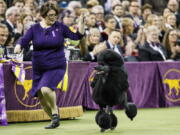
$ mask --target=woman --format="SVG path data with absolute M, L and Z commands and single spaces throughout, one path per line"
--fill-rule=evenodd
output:
M 59 126 L 59 115 L 58 108 L 56 104 L 56 95 L 55 91 L 57 86 L 62 79 L 65 73 L 66 67 L 66 61 L 64 51 L 64 38 L 70 38 L 74 40 L 78 40 L 82 38 L 84 31 L 83 16 L 80 16 L 79 31 L 76 33 L 71 32 L 67 26 L 57 21 L 58 9 L 54 4 L 50 3 L 45 3 L 40 10 L 41 15 L 43 18 L 41 22 L 33 25 L 19 41 L 15 48 L 15 53 L 20 53 L 21 49 L 25 47 L 32 41 L 33 45 L 32 63 L 33 71 L 33 84 L 32 89 L 30 92 L 31 96 L 37 96 L 39 99 L 42 107 L 52 120 L 50 125 L 46 126 L 45 129 L 50 129 L 55 128 Z
M 168 58 L 174 60 L 179 61 L 180 59 L 180 47 L 179 43 L 177 43 L 178 38 L 177 31 L 176 29 L 172 29 L 168 30 L 165 34 L 163 41 L 163 44 L 167 50 Z
M 83 57 L 87 55 L 89 53 L 93 51 L 94 47 L 100 43 L 100 36 L 101 38 L 100 32 L 98 28 L 90 28 L 88 36 L 87 34 L 86 37 L 81 40 L 80 45 L 81 53 Z

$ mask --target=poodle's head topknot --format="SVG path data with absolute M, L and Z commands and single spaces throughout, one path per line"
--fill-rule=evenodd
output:
M 122 66 L 124 63 L 122 56 L 119 55 L 121 54 L 119 54 L 114 51 L 110 49 L 107 49 L 103 51 L 97 56 L 97 60 L 98 64 L 102 65 L 117 66 Z

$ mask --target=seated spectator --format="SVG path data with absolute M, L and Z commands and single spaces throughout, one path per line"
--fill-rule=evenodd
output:
M 98 27 L 99 31 L 102 32 L 103 32 L 104 26 L 105 28 L 104 19 L 104 10 L 102 6 L 101 5 L 97 5 L 93 7 L 92 10 L 92 14 L 93 12 L 96 16 L 96 27 Z
M 111 14 L 107 14 L 105 17 L 105 29 L 104 29 L 102 33 L 101 31 L 101 41 L 109 40 L 108 39 L 108 37 L 110 33 L 114 30 L 115 30 L 116 26 L 116 24 L 117 24 L 115 19 L 113 15 Z
M 87 55 L 89 53 L 93 51 L 94 47 L 100 43 L 100 38 L 101 36 L 99 30 L 96 28 L 90 28 L 88 35 L 86 35 L 86 37 L 81 40 L 80 45 L 81 53 L 83 57 Z
M 111 11 L 116 21 L 116 25 L 117 23 L 116 28 L 117 29 L 121 29 L 122 27 L 122 19 L 120 19 L 124 16 L 124 12 L 125 13 L 123 8 L 122 5 L 118 4 L 114 5 L 116 6 L 113 6 Z
M 5 13 L 7 6 L 5 2 L 3 1 L 5 0 L 0 0 L 0 23 L 4 21 L 5 19 Z
M 23 29 L 22 25 L 19 21 L 20 17 L 20 14 L 18 8 L 14 7 L 11 7 L 7 9 L 6 14 L 6 19 L 3 23 L 8 27 L 9 32 L 9 36 L 6 44 L 10 46 L 13 46 L 14 42 L 21 36 Z
M 96 15 L 93 13 L 89 13 L 85 18 L 85 34 L 88 35 L 89 34 L 89 30 L 94 27 L 95 27 L 96 23 Z
M 142 15 L 142 25 L 144 25 L 146 23 L 147 19 L 148 16 L 152 14 L 152 6 L 148 4 L 144 4 L 146 5 L 143 5 L 141 9 Z
M 168 29 L 173 29 L 177 28 L 176 22 L 176 18 L 175 14 L 171 13 L 167 15 L 165 19 L 165 31 L 170 30 Z
M 160 33 L 159 29 L 155 26 L 151 25 L 153 26 L 149 26 L 146 30 L 146 38 L 147 36 L 146 43 L 144 45 L 139 48 L 139 57 L 141 61 L 165 61 L 167 58 L 167 52 L 163 45 L 162 46 L 159 40 L 159 33 Z
M 5 47 L 7 47 L 5 43 L 6 43 L 6 41 L 8 38 L 8 29 L 6 25 L 0 23 L 0 57 L 3 58 L 1 57 L 6 58 L 7 58 L 7 48 Z
M 109 34 L 108 39 L 109 40 L 105 41 L 104 42 L 99 44 L 94 47 L 92 52 L 88 53 L 84 58 L 85 61 L 95 61 L 97 60 L 96 56 L 102 51 L 106 49 L 111 49 L 115 51 L 120 55 L 123 57 L 123 55 L 121 47 L 123 43 L 121 42 L 123 42 L 121 34 L 119 30 L 114 30 Z
M 180 61 L 180 43 L 178 39 L 177 30 L 175 29 L 171 29 L 169 30 L 165 33 L 165 35 L 163 40 L 163 44 L 167 50 L 168 58 L 174 60 Z
M 89 12 L 93 12 L 91 10 L 93 9 L 91 8 L 97 5 L 99 5 L 99 1 L 97 0 L 88 0 L 86 4 L 86 6 L 89 11 Z
M 71 26 L 75 23 L 75 16 L 76 18 L 75 14 L 72 10 L 66 9 L 60 14 L 59 19 L 59 21 L 64 23 L 66 25 L 70 27 Z

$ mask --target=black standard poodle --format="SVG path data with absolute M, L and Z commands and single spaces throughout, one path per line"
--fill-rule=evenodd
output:
M 94 79 L 91 84 L 92 89 L 93 87 L 93 92 L 92 96 L 95 103 L 99 105 L 100 109 L 97 113 L 95 118 L 96 122 L 99 126 L 101 128 L 101 132 L 103 132 L 108 129 L 112 130 L 116 128 L 117 124 L 118 123 L 117 118 L 113 112 L 112 106 L 117 105 L 121 105 L 125 108 L 125 112 L 128 117 L 132 120 L 136 116 L 137 112 L 136 104 L 132 103 L 128 103 L 127 98 L 127 91 L 129 86 L 128 81 L 128 76 L 126 71 L 124 67 L 124 63 L 123 59 L 119 54 L 112 50 L 108 49 L 99 54 L 97 58 L 98 65 L 95 67 L 96 73 Z

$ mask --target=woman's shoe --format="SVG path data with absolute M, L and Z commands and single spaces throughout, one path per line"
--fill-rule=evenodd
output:
M 46 129 L 53 129 L 59 126 L 60 124 L 60 119 L 58 114 L 53 114 L 52 116 L 52 120 L 50 124 L 49 125 L 44 128 Z

